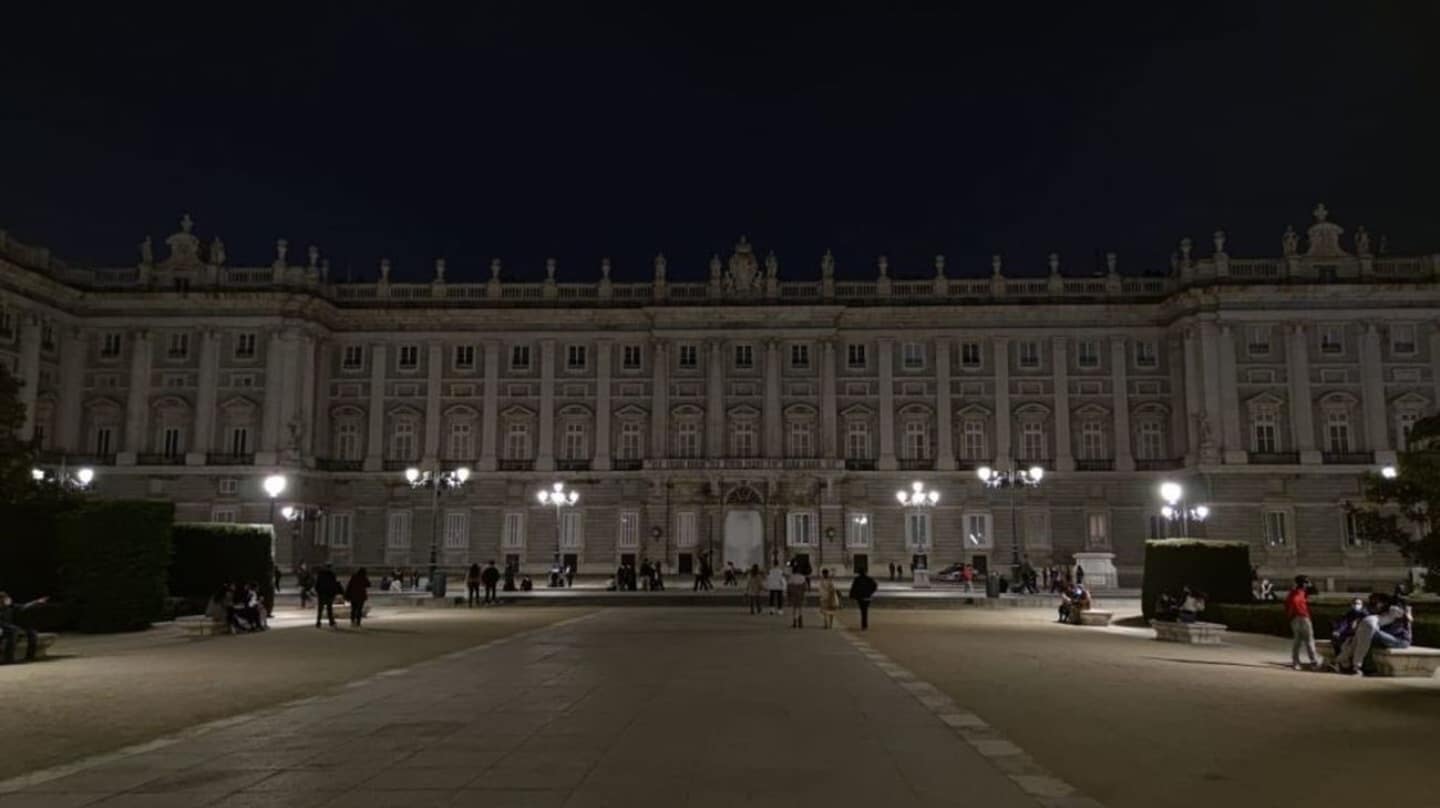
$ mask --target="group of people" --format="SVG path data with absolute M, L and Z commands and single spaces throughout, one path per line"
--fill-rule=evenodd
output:
M 1170 622 L 1193 623 L 1197 622 L 1206 605 L 1206 594 L 1183 585 L 1178 595 L 1163 591 L 1158 595 L 1154 613 L 1155 619 Z
M 652 562 L 647 558 L 641 561 L 638 569 L 629 561 L 622 562 L 617 569 L 615 575 L 607 584 L 606 591 L 664 591 L 663 571 L 660 562 Z
M 810 586 L 810 567 L 803 560 L 793 560 L 786 567 L 774 562 L 768 572 L 762 570 L 758 564 L 753 564 L 745 575 L 744 591 L 750 615 L 762 614 L 762 595 L 768 595 L 764 608 L 764 614 L 781 614 L 788 604 L 792 620 L 791 628 L 802 628 L 805 602 Z M 828 568 L 822 568 L 816 586 L 823 627 L 829 630 L 833 625 L 835 615 L 841 607 L 840 592 Z M 871 600 L 879 584 L 862 570 L 856 572 L 848 594 L 860 610 L 861 630 L 868 629 L 868 612 Z
M 1091 609 L 1093 605 L 1091 595 L 1087 588 L 1081 583 L 1071 583 L 1060 590 L 1060 603 L 1058 609 L 1058 622 L 1079 625 L 1081 621 L 1081 614 L 1085 611 Z
M 1391 649 L 1409 648 L 1412 641 L 1413 610 L 1404 594 L 1398 590 L 1393 594 L 1374 593 L 1364 600 L 1358 598 L 1353 601 L 1349 610 L 1332 624 L 1331 640 L 1335 655 L 1330 670 L 1360 677 L 1373 646 Z M 1292 668 L 1302 671 L 1301 652 L 1305 650 L 1309 668 L 1316 671 L 1322 668 L 1317 655 L 1309 599 L 1315 588 L 1307 576 L 1299 575 L 1285 599 L 1285 608 L 1292 632 Z
M 487 562 L 483 570 L 478 563 L 472 563 L 466 574 L 467 600 L 467 607 L 474 607 L 498 602 L 497 591 L 501 575 L 493 560 Z M 482 586 L 484 593 L 482 599 L 481 592 Z
M 354 627 L 361 627 L 365 614 L 371 583 L 365 567 L 360 567 L 353 573 L 344 587 L 340 585 L 339 579 L 330 565 L 326 564 L 319 569 L 314 578 L 314 589 L 317 601 L 317 611 L 315 627 L 319 629 L 327 618 L 330 627 L 337 627 L 334 612 L 334 606 L 337 599 L 342 599 L 350 605 L 350 624 Z
M 225 624 L 230 634 L 263 631 L 268 629 L 267 620 L 269 615 L 261 598 L 258 585 L 251 583 L 227 583 L 220 586 L 207 603 L 206 614 L 213 622 Z

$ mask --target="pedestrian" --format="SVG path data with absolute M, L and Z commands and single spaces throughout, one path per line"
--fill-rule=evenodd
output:
M 300 603 L 302 609 L 307 607 L 309 598 L 313 596 L 314 577 L 310 570 L 305 562 L 301 562 L 297 570 L 297 585 L 299 589 Z
M 819 607 L 823 619 L 824 629 L 832 628 L 835 615 L 840 607 L 840 597 L 834 581 L 828 568 L 822 568 L 820 581 L 818 585 Z
M 566 564 L 565 569 L 566 588 L 573 588 L 574 582 L 576 575 L 576 568 L 574 564 Z
M 490 560 L 480 574 L 480 580 L 484 588 L 484 594 L 483 603 L 490 604 L 499 603 L 496 590 L 500 578 L 500 574 L 493 560 Z
M 26 651 L 25 660 L 30 661 L 36 659 L 38 652 L 38 634 L 34 628 L 20 626 L 14 622 L 16 613 L 46 603 L 49 597 L 42 597 L 17 606 L 8 593 L 0 591 L 0 661 L 7 664 L 15 662 L 16 646 L 20 634 L 26 635 Z
M 767 574 L 765 584 L 768 595 L 768 614 L 781 614 L 784 607 L 784 591 L 786 587 L 786 577 L 784 571 L 777 562 L 771 568 Z
M 317 614 L 315 627 L 321 627 L 322 617 L 328 617 L 329 624 L 333 629 L 337 626 L 334 615 L 334 601 L 341 592 L 341 588 L 337 577 L 330 565 L 326 564 L 317 572 L 315 588 L 317 599 Z
M 653 572 L 651 564 L 648 558 L 643 558 L 639 569 L 640 585 L 643 590 L 649 591 L 653 575 Z
M 1296 575 L 1295 584 L 1285 599 L 1285 609 L 1292 633 L 1292 669 L 1301 670 L 1300 653 L 1302 645 L 1307 653 L 1310 668 L 1318 668 L 1318 661 L 1314 633 L 1307 593 L 1309 579 L 1303 575 Z
M 350 619 L 351 625 L 357 628 L 361 626 L 368 597 L 368 590 L 371 584 L 364 567 L 359 567 L 348 581 L 345 592 L 345 596 L 350 605 Z
M 792 628 L 803 628 L 803 610 L 805 599 L 808 589 L 808 579 L 801 570 L 801 566 L 797 563 L 792 563 L 792 571 L 787 580 L 786 591 L 791 611 L 792 621 Z
M 738 585 L 738 580 L 737 571 L 732 561 L 727 561 L 724 572 L 723 585 L 728 587 Z
M 973 584 L 975 573 L 973 566 L 967 563 L 963 565 L 960 573 L 963 591 L 967 593 L 973 593 Z
M 868 630 L 868 610 L 873 596 L 878 587 L 877 583 L 864 570 L 856 570 L 849 593 L 849 597 L 856 602 L 859 609 L 861 621 L 861 630 Z
M 897 580 L 896 565 L 894 561 L 890 561 L 888 565 L 888 572 L 889 578 L 892 582 Z
M 1075 566 L 1074 581 L 1077 586 L 1084 584 L 1085 572 L 1082 566 L 1077 562 Z
M 754 615 L 761 614 L 762 609 L 761 602 L 766 589 L 765 576 L 758 564 L 753 564 L 745 575 L 745 595 L 750 614 Z
M 664 591 L 663 568 L 663 561 L 655 561 L 653 568 L 653 577 L 651 581 L 651 591 Z
M 466 576 L 467 598 L 467 607 L 473 608 L 480 604 L 480 583 L 481 571 L 478 563 L 472 563 L 469 568 Z

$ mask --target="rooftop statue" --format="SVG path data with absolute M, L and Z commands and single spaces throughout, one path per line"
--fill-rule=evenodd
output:
M 189 215 L 185 214 L 180 221 L 180 230 L 165 239 L 170 252 L 161 265 L 164 269 L 198 269 L 204 264 L 199 255 L 200 242 L 192 233 L 193 221 Z
M 757 282 L 758 266 L 752 247 L 746 237 L 742 235 L 734 248 L 734 252 L 729 259 L 726 281 L 727 290 L 738 295 L 745 295 L 759 291 Z
M 1287 257 L 1293 256 L 1298 253 L 1298 244 L 1299 238 L 1293 227 L 1288 225 L 1282 237 L 1282 245 L 1283 255 Z

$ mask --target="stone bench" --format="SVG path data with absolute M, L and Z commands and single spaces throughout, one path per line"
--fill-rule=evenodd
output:
M 1110 625 L 1114 613 L 1110 611 L 1090 609 L 1079 612 L 1078 619 L 1078 625 L 1087 626 L 1106 626 Z
M 177 617 L 174 621 L 175 626 L 181 630 L 186 636 L 195 637 L 202 637 L 230 633 L 227 624 L 222 621 L 217 621 L 205 615 Z
M 1440 668 L 1440 648 L 1413 646 L 1403 649 L 1390 649 L 1374 644 L 1370 648 L 1369 659 L 1377 676 L 1398 677 L 1432 678 Z M 1326 664 L 1332 664 L 1336 655 L 1332 641 L 1319 641 L 1316 646 Z
M 1186 623 L 1178 622 L 1151 620 L 1149 625 L 1156 631 L 1156 640 L 1189 644 L 1216 645 L 1222 644 L 1227 628 L 1224 624 L 1202 622 Z
M 58 639 L 58 635 L 53 633 L 37 633 L 34 659 L 43 659 L 48 657 L 50 649 Z M 15 663 L 27 661 L 28 648 L 26 644 L 28 640 L 26 634 L 22 633 L 16 639 L 15 651 L 16 655 Z

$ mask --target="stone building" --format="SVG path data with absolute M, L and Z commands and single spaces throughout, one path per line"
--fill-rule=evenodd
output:
M 136 267 L 79 269 L 0 233 L 0 355 L 23 380 L 30 437 L 50 467 L 96 467 L 96 496 L 169 498 L 182 520 L 265 522 L 273 517 L 261 478 L 283 472 L 290 484 L 278 500 L 306 517 L 278 527 L 278 558 L 424 567 L 434 542 L 444 566 L 509 559 L 537 570 L 562 553 L 586 572 L 610 571 L 622 558 L 667 558 L 670 571 L 687 571 L 701 552 L 742 564 L 804 553 L 813 564 L 846 568 L 926 557 L 932 569 L 962 559 L 1003 567 L 1022 554 L 1036 564 L 1069 562 L 1078 551 L 1112 552 L 1127 583 L 1138 577 L 1145 538 L 1179 530 L 1160 516 L 1159 482 L 1181 482 L 1189 503 L 1209 506 L 1206 535 L 1251 542 L 1255 562 L 1273 578 L 1304 571 L 1340 585 L 1383 581 L 1406 574 L 1398 554 L 1357 539 L 1342 506 L 1358 494 L 1360 474 L 1392 461 L 1411 424 L 1440 401 L 1440 256 L 1391 257 L 1360 228 L 1347 238 L 1320 205 L 1305 237 L 1287 228 L 1277 257 L 1232 258 L 1220 231 L 1204 256 L 1185 238 L 1166 273 L 1121 275 L 1111 254 L 1105 273 L 1067 277 L 1053 254 L 1044 276 L 1008 276 L 998 256 L 988 277 L 951 277 L 941 256 L 925 279 L 895 277 L 883 256 L 870 280 L 841 279 L 828 252 L 817 271 L 781 280 L 779 263 L 741 239 L 729 256 L 712 258 L 705 282 L 671 281 L 662 255 L 649 282 L 615 283 L 604 260 L 597 279 L 563 283 L 552 260 L 542 283 L 509 282 L 498 258 L 482 283 L 449 281 L 442 259 L 429 283 L 394 283 L 386 260 L 372 282 L 339 282 L 314 246 L 296 263 L 282 239 L 271 267 L 230 267 L 219 238 L 204 248 L 187 215 L 158 259 L 147 237 Z M 471 468 L 466 484 L 439 495 L 407 484 L 404 469 L 450 470 Z M 1038 487 L 987 488 L 975 469 L 1045 468 Z M 537 502 L 536 492 L 558 481 L 580 492 L 578 504 L 557 510 Z M 941 495 L 933 507 L 906 509 L 894 496 L 917 480 Z

